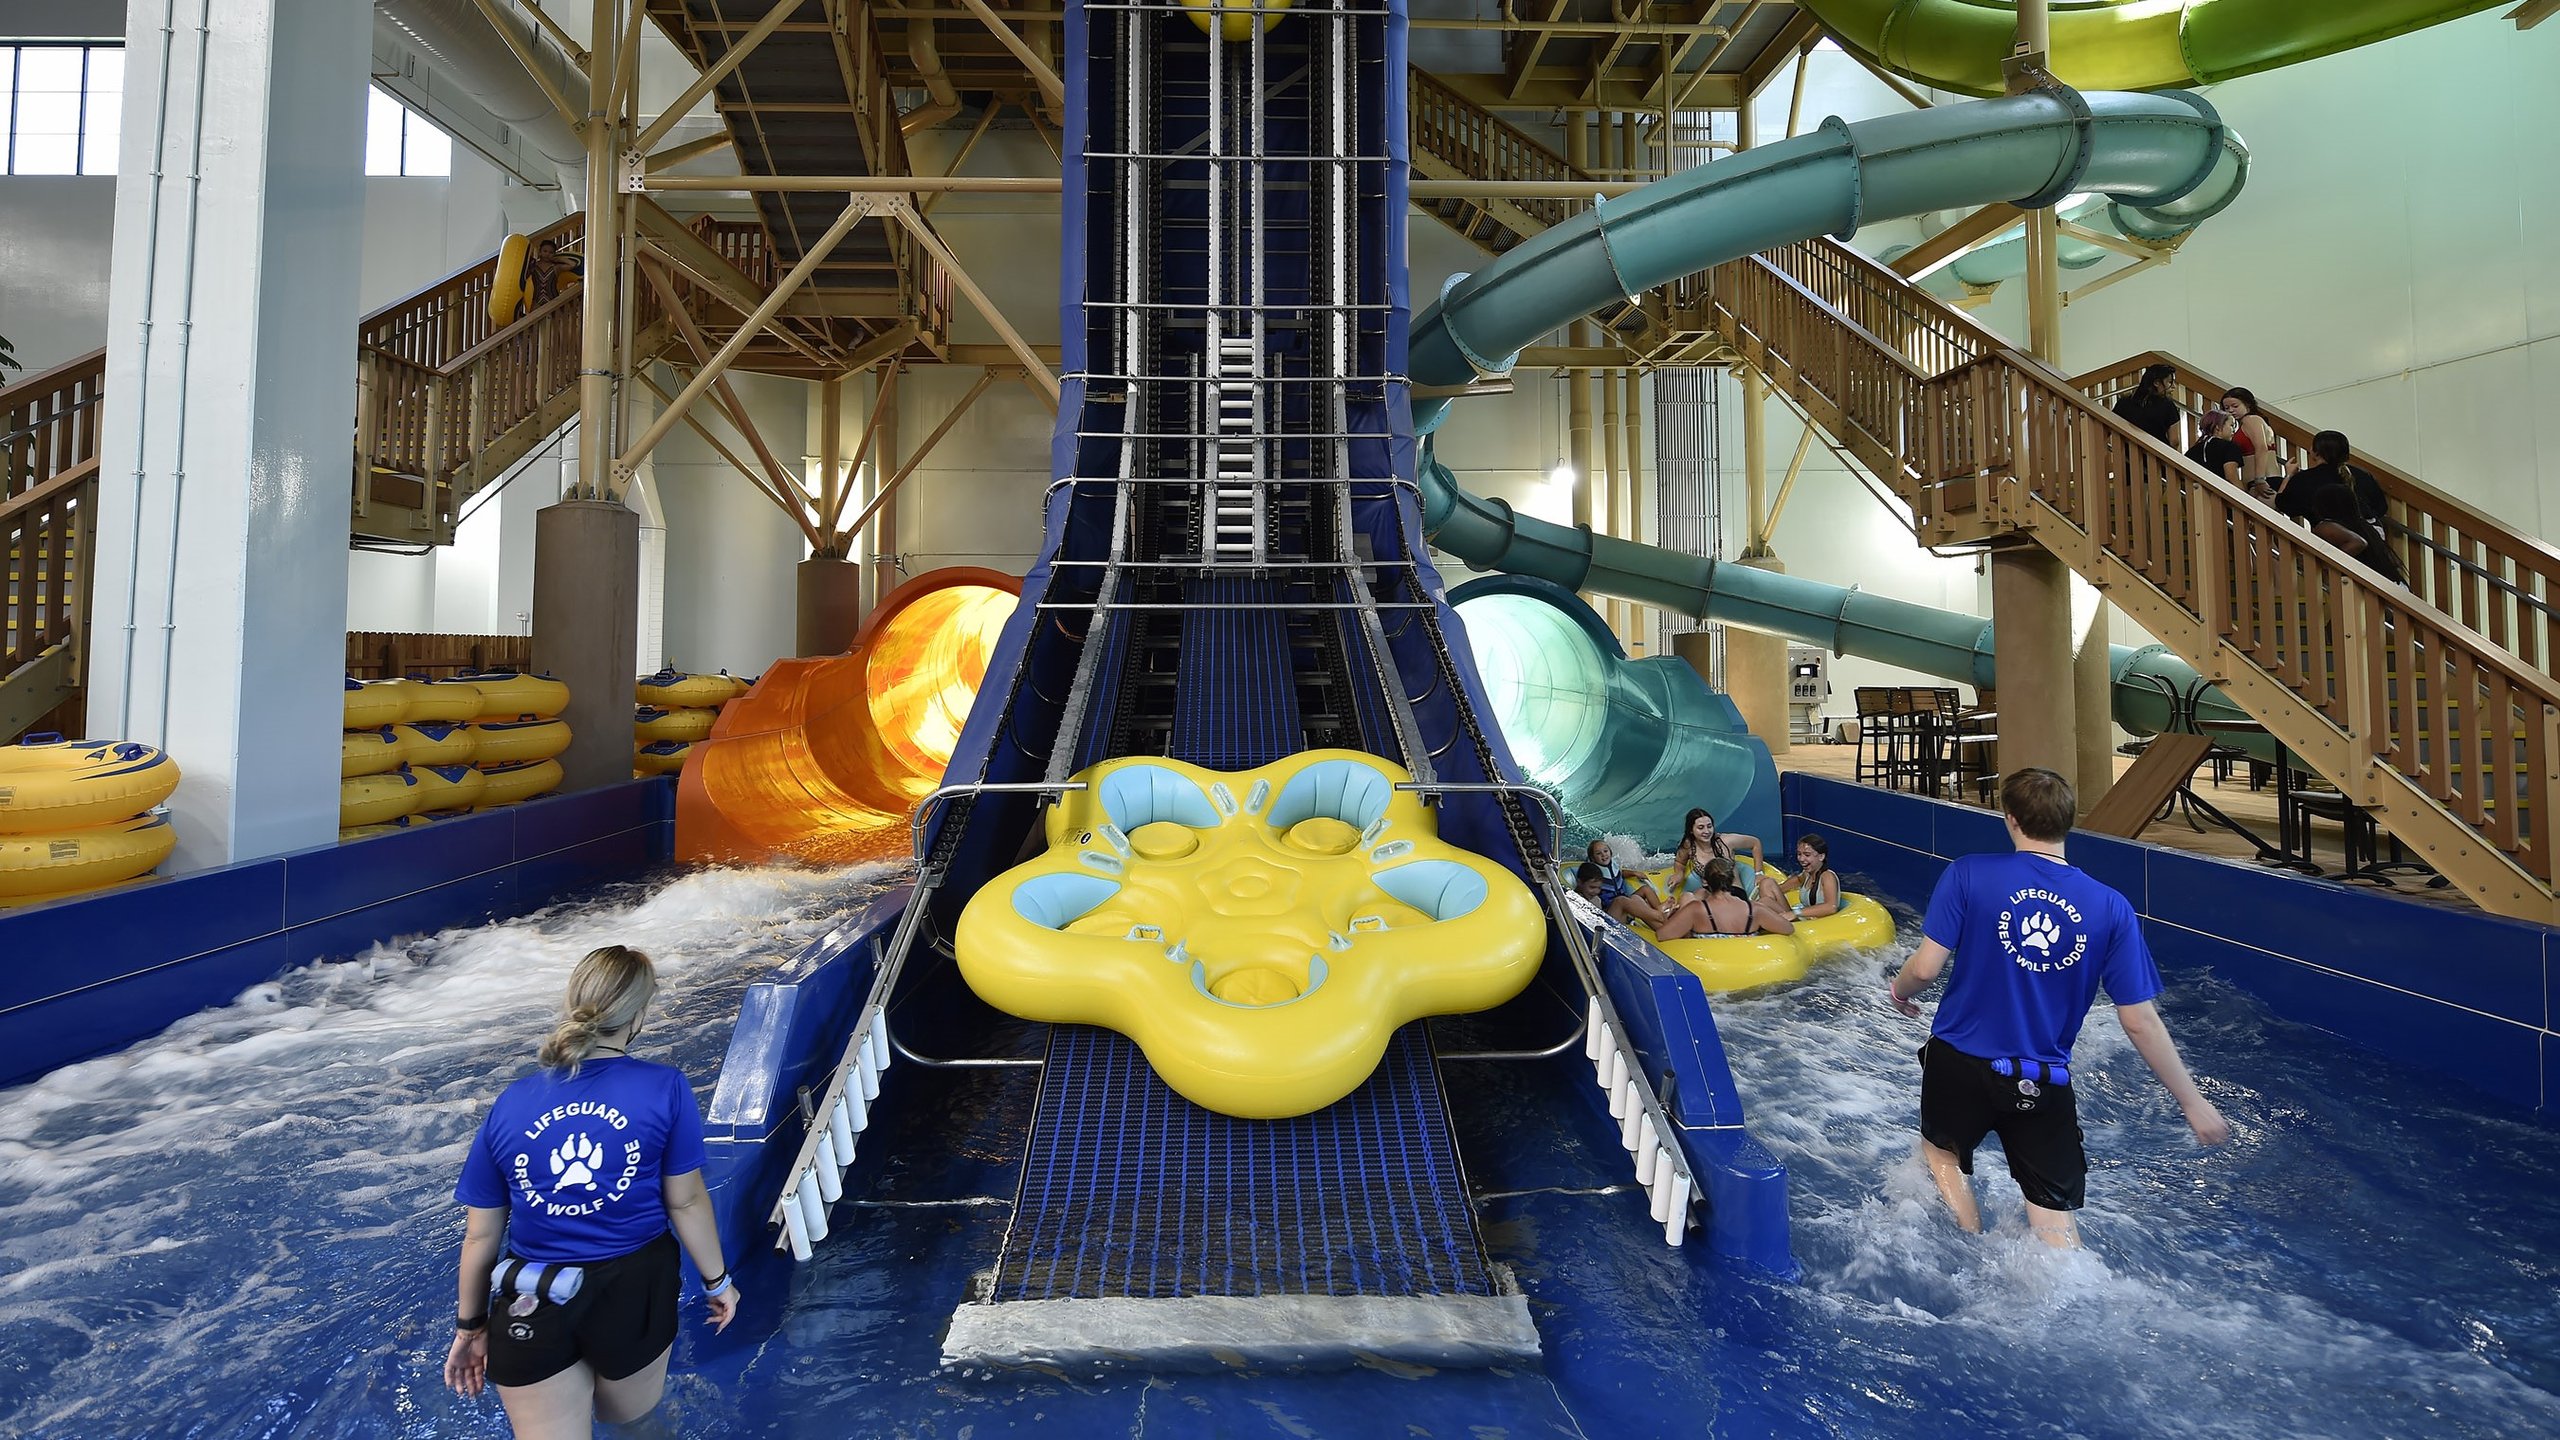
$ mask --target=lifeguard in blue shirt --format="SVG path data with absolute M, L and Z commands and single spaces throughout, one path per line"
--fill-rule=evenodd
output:
M 455 1197 L 467 1208 L 458 1286 L 456 1333 L 444 1368 L 448 1384 L 467 1396 L 494 1382 L 517 1437 L 588 1436 L 596 1418 L 625 1425 L 650 1413 L 662 1396 L 676 1327 L 681 1248 L 702 1275 L 714 1330 L 726 1328 L 741 1298 L 726 1270 L 705 1184 L 702 1123 L 683 1072 L 628 1056 L 656 988 L 650 958 L 624 946 L 608 946 L 589 953 L 572 972 L 561 1022 L 540 1048 L 541 1069 L 507 1087 L 467 1149 Z
M 2054 1246 L 2076 1246 L 2087 1168 L 2071 1073 L 2072 1046 L 2101 989 L 2114 1003 L 2129 1040 L 2176 1099 L 2199 1142 L 2214 1146 L 2228 1138 L 2230 1128 L 2190 1076 L 2154 1004 L 2163 986 L 2132 907 L 2121 894 L 2066 863 L 2063 846 L 2077 809 L 2071 785 L 2049 769 L 2022 769 L 2005 778 L 2000 799 L 2014 853 L 1959 857 L 1940 879 L 1924 922 L 1925 939 L 1888 986 L 1892 1003 L 1907 1016 L 1922 1014 L 1914 998 L 1954 960 L 1922 1059 L 1921 1154 L 1960 1228 L 1978 1233 L 1981 1221 L 1970 1181 L 1975 1149 L 1986 1135 L 1997 1135 L 2037 1237 Z

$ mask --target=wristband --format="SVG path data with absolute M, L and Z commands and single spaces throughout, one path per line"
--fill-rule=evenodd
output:
M 730 1288 L 732 1278 L 725 1269 L 718 1277 L 704 1283 L 704 1293 L 707 1298 L 719 1295 Z
M 457 1316 L 455 1327 L 457 1332 L 467 1334 L 479 1333 L 485 1330 L 491 1317 L 485 1309 L 478 1317 L 466 1318 Z

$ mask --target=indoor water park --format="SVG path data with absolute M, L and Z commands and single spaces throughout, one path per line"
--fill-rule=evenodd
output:
M 0 1 L 0 1436 L 147 1437 L 971 1436 L 2514 1437 L 2560 1430 L 2560 430 L 2560 107 L 2555 0 L 43 0 Z

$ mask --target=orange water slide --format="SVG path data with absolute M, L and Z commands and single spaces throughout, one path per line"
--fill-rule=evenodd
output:
M 940 783 L 1001 631 L 1018 602 L 1021 580 L 990 569 L 952 568 L 925 573 L 901 586 L 876 607 L 847 654 L 778 661 L 748 694 L 725 706 L 713 732 L 688 755 L 680 779 L 675 848 L 684 860 L 758 864 L 782 860 L 835 864 L 906 854 L 912 807 Z

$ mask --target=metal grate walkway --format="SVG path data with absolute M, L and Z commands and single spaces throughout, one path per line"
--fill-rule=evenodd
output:
M 999 1261 L 991 1300 L 1296 1295 L 1488 1295 L 1494 1293 L 1427 1042 L 1417 1024 L 1395 1034 L 1377 1073 L 1355 1094 L 1320 1112 L 1283 1121 L 1243 1121 L 1195 1107 L 1158 1081 L 1133 1043 L 1107 1030 L 1062 1026 L 1054 1029 L 1015 1219 Z

